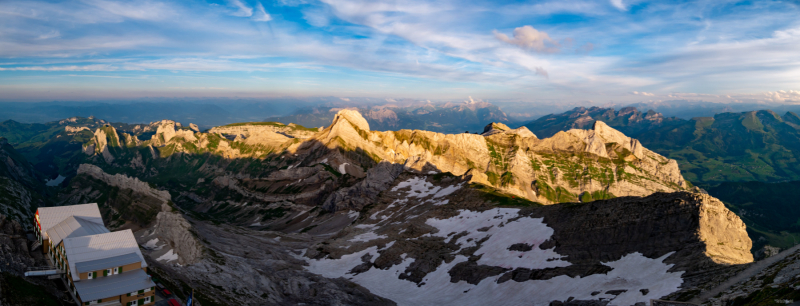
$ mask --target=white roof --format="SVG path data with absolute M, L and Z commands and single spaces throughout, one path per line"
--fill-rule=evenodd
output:
M 102 224 L 102 220 L 98 224 L 96 218 L 88 219 L 82 217 L 68 216 L 66 219 L 47 230 L 46 232 L 52 241 L 54 246 L 58 245 L 63 239 L 67 238 L 92 235 L 97 234 L 107 233 L 110 231 Z
M 120 231 L 79 237 L 67 238 L 63 240 L 66 256 L 69 263 L 71 273 L 74 281 L 79 279 L 79 273 L 75 266 L 76 263 L 108 258 L 131 253 L 135 253 L 141 260 L 142 267 L 146 267 L 147 265 L 141 253 L 131 229 Z
M 83 204 L 66 206 L 50 207 L 42 207 L 38 208 L 39 222 L 43 233 L 47 231 L 54 226 L 60 223 L 71 216 L 80 217 L 95 223 L 104 224 L 98 207 L 96 203 L 92 203 L 90 204 Z

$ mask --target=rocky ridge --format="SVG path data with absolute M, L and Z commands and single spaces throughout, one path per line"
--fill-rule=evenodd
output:
M 707 195 L 686 192 L 658 193 L 645 197 L 625 197 L 591 202 L 517 208 L 523 203 L 510 198 L 488 196 L 468 187 L 468 180 L 453 176 L 429 175 L 411 170 L 397 175 L 374 202 L 360 211 L 355 222 L 329 239 L 306 249 L 309 271 L 331 278 L 347 277 L 378 295 L 404 305 L 420 303 L 461 302 L 472 304 L 500 300 L 510 304 L 521 303 L 547 304 L 556 301 L 578 300 L 613 305 L 630 305 L 664 297 L 682 290 L 689 290 L 706 281 L 710 274 L 721 274 L 728 267 L 752 262 L 751 245 L 743 222 L 719 201 Z

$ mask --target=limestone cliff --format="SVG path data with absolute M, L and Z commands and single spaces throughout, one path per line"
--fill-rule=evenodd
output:
M 425 131 L 409 130 L 382 132 L 370 131 L 367 122 L 356 111 L 343 110 L 335 116 L 332 124 L 313 138 L 327 147 L 348 151 L 362 152 L 376 163 L 380 161 L 403 164 L 407 167 L 421 171 L 449 172 L 458 175 L 469 174 L 475 182 L 493 186 L 505 192 L 546 204 L 580 200 L 587 201 L 618 196 L 644 196 L 659 191 L 669 191 L 686 190 L 688 186 L 681 175 L 677 163 L 642 147 L 638 141 L 630 138 L 600 122 L 591 130 L 574 130 L 560 133 L 549 139 L 539 139 L 524 127 L 513 130 L 504 125 L 495 123 L 488 125 L 483 135 L 465 134 L 443 134 Z M 301 144 L 297 147 L 299 153 L 314 146 Z M 345 164 L 352 161 L 339 161 Z M 366 166 L 371 164 L 367 159 Z M 366 163 L 355 161 L 362 165 Z
M 168 191 L 155 189 L 151 187 L 146 183 L 141 181 L 137 178 L 133 178 L 122 174 L 111 175 L 106 173 L 100 168 L 94 165 L 88 164 L 81 164 L 78 169 L 77 174 L 87 174 L 106 183 L 106 184 L 124 189 L 129 189 L 136 192 L 152 196 L 161 200 L 165 203 L 170 200 L 170 195 Z
M 301 196 L 265 194 L 236 187 L 246 185 L 238 178 L 263 178 L 280 169 L 292 171 L 324 163 L 333 174 L 362 179 L 367 171 L 381 162 L 386 162 L 423 172 L 450 173 L 468 178 L 474 183 L 490 186 L 498 191 L 545 204 L 581 201 L 585 202 L 622 196 L 644 196 L 657 192 L 667 192 L 690 189 L 675 162 L 645 148 L 635 139 L 630 138 L 599 121 L 589 130 L 573 130 L 558 133 L 550 138 L 540 139 L 524 127 L 512 129 L 501 123 L 489 123 L 482 134 L 444 134 L 420 130 L 372 131 L 367 121 L 356 110 L 342 109 L 334 116 L 331 125 L 321 131 L 274 123 L 245 123 L 213 128 L 209 133 L 199 133 L 170 120 L 152 123 L 143 129 L 155 131 L 150 140 L 140 141 L 134 136 L 118 135 L 109 126 L 97 130 L 93 150 L 108 163 L 128 166 L 153 176 L 159 171 L 148 160 L 165 159 L 169 161 L 174 156 L 199 156 L 191 163 L 206 162 L 200 156 L 207 153 L 224 158 L 218 165 L 203 165 L 196 176 L 206 177 L 218 186 L 228 186 L 244 196 L 269 201 L 280 198 L 293 199 L 315 199 L 333 192 L 331 186 L 290 192 Z M 120 137 L 130 150 L 106 150 L 118 144 Z M 351 204 L 325 204 L 327 208 L 347 207 Z M 326 202 L 348 201 L 337 196 Z M 216 178 L 221 177 L 234 178 L 224 183 Z M 178 168 L 181 161 L 170 164 Z M 358 194 L 365 190 L 350 190 Z M 114 162 L 117 157 L 124 159 Z
M 225 135 L 240 135 L 245 139 L 257 138 L 261 140 L 251 140 L 255 145 L 259 142 L 264 143 L 271 141 L 285 141 L 292 138 L 305 139 L 312 137 L 319 130 L 307 128 L 294 124 L 285 125 L 281 123 L 273 122 L 253 122 L 249 123 L 240 123 L 212 128 L 207 132 Z M 278 137 L 283 135 L 283 138 Z

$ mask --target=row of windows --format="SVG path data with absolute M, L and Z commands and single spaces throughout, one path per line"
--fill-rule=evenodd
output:
M 142 299 L 135 300 L 133 301 L 127 302 L 126 306 L 133 306 L 144 305 L 150 303 L 152 300 L 153 302 L 153 296 L 149 296 Z
M 155 290 L 155 287 L 151 287 L 149 288 L 148 288 L 132 292 L 127 294 L 127 296 L 134 296 L 140 294 L 144 294 L 142 293 L 148 292 L 152 290 Z
M 102 275 L 104 276 L 115 275 L 123 272 L 123 267 L 114 267 L 116 268 L 112 268 L 104 270 L 103 269 Z M 98 271 L 93 271 L 95 272 L 89 272 L 88 275 L 88 279 L 93 279 L 98 277 Z

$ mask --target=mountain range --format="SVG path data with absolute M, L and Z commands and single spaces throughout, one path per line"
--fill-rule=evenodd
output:
M 458 303 L 476 305 L 501 301 L 508 304 L 635 305 L 655 299 L 688 300 L 699 296 L 742 271 L 754 259 L 752 251 L 764 243 L 750 237 L 765 230 L 757 225 L 769 221 L 749 214 L 777 213 L 781 210 L 753 210 L 746 197 L 716 199 L 713 194 L 733 193 L 741 187 L 696 188 L 682 174 L 682 163 L 630 134 L 641 135 L 682 125 L 683 119 L 666 118 L 654 112 L 578 109 L 526 127 L 512 128 L 501 122 L 487 123 L 477 133 L 445 133 L 416 129 L 377 130 L 369 116 L 353 109 L 338 109 L 323 127 L 273 121 L 226 124 L 203 130 L 195 124 L 161 120 L 145 124 L 114 123 L 94 118 L 71 118 L 45 124 L 3 123 L 0 135 L 8 138 L 2 152 L 25 167 L 22 175 L 0 173 L 29 190 L 43 190 L 40 202 L 26 204 L 33 211 L 36 206 L 98 203 L 109 229 L 131 228 L 150 263 L 148 271 L 184 299 L 189 287 L 198 289 L 196 297 L 202 305 L 227 304 L 265 305 L 328 304 L 395 305 Z M 464 104 L 420 114 L 422 121 L 434 120 L 426 114 L 478 114 Z M 763 282 L 738 292 L 764 290 L 774 283 Z M 23 224 L 31 217 L 2 211 Z M 770 231 L 792 226 L 787 213 L 783 221 Z M 14 254 L 22 259 L 33 257 L 18 249 Z M 385 108 L 396 114 L 414 110 Z M 738 293 L 724 295 L 726 299 L 742 298 Z M 786 297 L 771 291 L 766 296 Z

